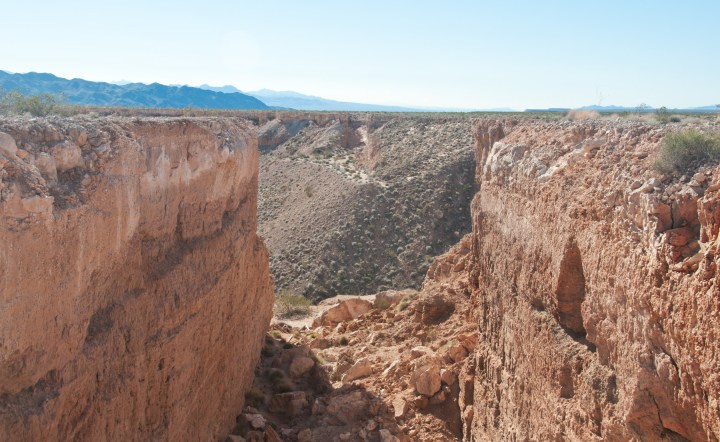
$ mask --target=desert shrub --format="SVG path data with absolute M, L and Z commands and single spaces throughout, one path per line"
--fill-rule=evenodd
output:
M 670 113 L 667 107 L 663 106 L 656 110 L 655 115 L 657 121 L 661 122 L 666 123 L 670 121 Z
M 252 388 L 247 392 L 245 394 L 245 404 L 257 408 L 263 405 L 265 400 L 265 396 L 261 391 L 256 388 Z
M 7 113 L 22 114 L 28 113 L 34 116 L 45 116 L 55 111 L 57 107 L 61 104 L 62 100 L 56 96 L 47 93 L 26 96 L 16 90 L 3 94 L 0 100 L 0 109 Z
M 385 253 L 388 257 L 392 259 L 396 259 L 397 257 L 397 253 L 393 248 L 389 247 L 385 249 Z
M 282 290 L 276 295 L 275 306 L 275 314 L 280 318 L 286 318 L 298 316 L 303 316 L 309 314 L 311 302 L 308 299 L 289 290 Z
M 310 354 L 312 358 L 317 364 L 322 365 L 327 365 L 327 361 L 323 355 L 319 352 L 318 352 Z
M 286 378 L 276 384 L 273 385 L 273 388 L 276 393 L 284 393 L 291 392 L 295 390 L 295 386 L 293 382 L 290 380 Z
M 273 368 L 267 372 L 267 377 L 271 384 L 274 391 L 278 393 L 282 393 L 286 392 L 293 391 L 295 387 L 291 380 L 288 379 L 286 374 L 282 370 Z
M 651 108 L 650 107 L 649 105 L 643 102 L 636 106 L 636 113 L 639 115 L 649 112 Z
M 267 373 L 267 377 L 270 381 L 270 382 L 274 384 L 279 382 L 286 378 L 286 377 L 285 373 L 281 370 L 276 368 L 270 368 Z
M 437 327 L 438 326 L 428 326 L 425 331 L 426 332 L 425 339 L 422 341 L 427 341 L 431 342 L 436 340 L 437 339 L 439 335 L 439 331 Z
M 664 138 L 654 164 L 655 169 L 663 173 L 680 172 L 684 172 L 693 166 L 703 162 L 718 159 L 720 158 L 720 134 L 714 133 L 706 133 L 693 129 L 689 129 L 680 132 L 668 133 Z
M 600 113 L 594 110 L 586 110 L 574 109 L 567 112 L 567 117 L 572 120 L 596 119 L 600 117 Z
M 312 197 L 314 193 L 314 189 L 312 185 L 313 184 L 307 184 L 304 189 L 304 192 L 307 197 Z
M 418 296 L 417 292 L 409 294 L 402 298 L 397 307 L 398 312 L 399 311 L 404 311 L 408 306 L 410 302 Z

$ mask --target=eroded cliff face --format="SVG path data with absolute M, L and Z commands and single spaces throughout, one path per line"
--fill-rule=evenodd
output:
M 262 340 L 270 320 L 273 298 L 266 248 L 256 234 L 258 151 L 253 131 L 242 122 L 228 119 L 76 119 L 44 120 L 0 119 L 0 410 L 0 440 L 212 440 L 227 433 L 243 403 L 243 393 L 251 383 Z
M 716 440 L 720 439 L 720 347 L 718 317 L 720 310 L 717 272 L 720 222 L 720 167 L 709 166 L 694 170 L 684 177 L 663 177 L 652 170 L 653 157 L 668 126 L 633 123 L 587 122 L 480 121 L 476 127 L 479 192 L 473 201 L 473 247 L 469 276 L 474 318 L 479 330 L 478 346 L 461 376 L 461 404 L 466 440 Z

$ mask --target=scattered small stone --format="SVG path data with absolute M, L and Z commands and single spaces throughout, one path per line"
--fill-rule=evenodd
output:
M 441 369 L 441 381 L 446 384 L 446 385 L 451 386 L 457 381 L 458 376 L 454 369 Z
M 440 367 L 436 362 L 429 362 L 424 365 L 419 366 L 412 372 L 409 383 L 419 393 L 428 397 L 432 396 L 441 388 Z
M 429 403 L 432 405 L 434 405 L 442 403 L 446 400 L 446 394 L 444 390 L 440 390 L 434 395 L 430 398 Z
M 467 349 L 461 344 L 457 344 L 457 345 L 450 347 L 447 351 L 446 355 L 448 359 L 454 362 L 459 362 L 467 357 L 468 353 Z
M 331 398 L 327 408 L 327 413 L 335 417 L 344 423 L 349 423 L 361 416 L 367 413 L 368 404 L 361 391 L 356 391 L 338 396 L 336 396 Z
M 397 418 L 402 418 L 406 416 L 409 410 L 409 404 L 402 396 L 396 396 L 392 403 L 394 411 L 394 416 Z
M 429 400 L 427 396 L 420 395 L 415 398 L 413 402 L 414 407 L 420 410 L 426 409 L 429 404 Z
M 297 392 L 291 392 L 276 394 L 272 396 L 269 405 L 269 410 L 272 412 L 278 412 L 285 413 L 291 416 L 299 415 L 302 411 L 304 407 L 308 406 L 305 392 L 299 391 Z
M 266 424 L 265 418 L 260 414 L 244 414 L 243 416 L 248 423 L 249 423 L 250 427 L 257 430 L 264 429 Z
M 379 431 L 380 434 L 380 438 L 381 442 L 397 442 L 401 441 L 388 430 L 387 429 L 383 429 Z
M 265 429 L 264 436 L 264 442 L 283 442 L 283 441 L 277 433 L 272 427 L 268 427 Z
M 373 364 L 368 358 L 362 358 L 346 371 L 342 378 L 342 383 L 347 384 L 355 380 L 368 376 L 373 373 Z
M 304 429 L 298 433 L 298 442 L 312 442 L 312 431 L 309 429 Z

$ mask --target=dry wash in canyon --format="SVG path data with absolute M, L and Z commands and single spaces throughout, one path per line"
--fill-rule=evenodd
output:
M 662 175 L 651 167 L 665 134 L 692 126 L 704 131 L 719 130 L 717 123 L 659 124 L 604 120 L 478 119 L 426 119 L 390 116 L 262 113 L 230 117 L 166 118 L 89 117 L 0 119 L 0 440 L 287 440 L 291 441 L 502 440 L 719 440 L 720 432 L 719 300 L 720 167 L 713 163 L 693 165 L 684 173 Z M 274 288 L 269 265 L 278 286 L 317 298 L 383 290 L 370 299 L 354 297 L 316 308 L 321 314 L 305 329 L 271 321 Z M 267 237 L 270 255 L 257 234 L 258 174 L 262 175 L 259 231 Z

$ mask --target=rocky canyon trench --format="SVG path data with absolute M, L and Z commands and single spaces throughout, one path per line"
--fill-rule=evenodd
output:
M 720 437 L 719 278 L 717 272 L 720 223 L 720 168 L 716 163 L 692 164 L 682 173 L 660 174 L 652 166 L 665 134 L 689 128 L 718 132 L 718 123 L 651 124 L 631 121 L 405 117 L 377 114 L 268 113 L 192 118 L 79 117 L 38 119 L 0 118 L 0 440 L 96 440 L 367 441 L 624 440 L 717 441 Z M 318 300 L 307 318 L 271 321 L 274 288 Z

